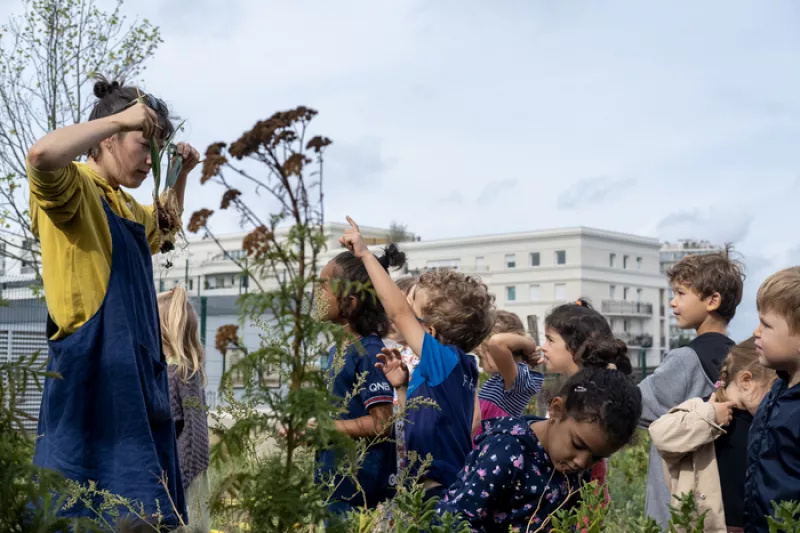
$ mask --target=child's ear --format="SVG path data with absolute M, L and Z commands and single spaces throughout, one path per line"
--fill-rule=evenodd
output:
M 747 391 L 752 387 L 753 383 L 753 376 L 751 372 L 746 370 L 743 370 L 736 376 L 736 380 L 739 387 L 743 390 Z
M 561 421 L 564 417 L 565 412 L 564 405 L 564 400 L 560 396 L 556 396 L 550 401 L 549 406 L 549 415 L 551 420 L 556 420 Z
M 720 293 L 715 292 L 708 296 L 705 300 L 707 310 L 709 313 L 717 311 L 721 305 L 721 297 Z

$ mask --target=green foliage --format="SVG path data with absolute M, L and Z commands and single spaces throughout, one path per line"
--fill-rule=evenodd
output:
M 99 73 L 118 79 L 132 80 L 139 75 L 162 41 L 159 28 L 145 20 L 129 22 L 122 12 L 122 0 L 113 1 L 109 11 L 100 9 L 95 0 L 22 0 L 22 13 L 11 17 L 6 24 L 0 25 L 0 200 L 0 227 L 34 243 L 36 239 L 32 232 L 26 191 L 27 183 L 25 165 L 27 151 L 45 132 L 86 120 L 95 100 L 92 88 L 94 76 Z M 18 241 L 8 240 L 5 255 L 32 263 L 35 270 L 39 270 L 38 250 L 24 250 Z
M 774 517 L 768 517 L 769 533 L 800 533 L 800 502 L 794 501 L 789 502 L 783 502 L 779 504 L 773 503 Z

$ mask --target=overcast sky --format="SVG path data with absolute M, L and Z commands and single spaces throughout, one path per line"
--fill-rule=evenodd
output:
M 735 339 L 744 339 L 755 325 L 754 294 L 768 272 L 800 262 L 797 216 L 800 188 L 800 3 L 785 1 L 556 2 L 400 1 L 228 1 L 139 0 L 125 4 L 126 13 L 148 18 L 161 27 L 165 41 L 143 77 L 144 86 L 167 101 L 178 115 L 188 120 L 185 138 L 203 151 L 210 142 L 232 140 L 259 119 L 300 104 L 319 109 L 314 131 L 332 138 L 326 173 L 326 213 L 329 220 L 342 220 L 347 213 L 366 225 L 383 226 L 398 219 L 425 239 L 582 225 L 671 239 L 684 237 L 735 242 L 748 267 L 745 301 L 731 329 Z M 186 215 L 201 207 L 218 208 L 219 190 L 191 183 Z M 236 219 L 216 216 L 211 221 L 217 231 L 235 231 Z M 136 194 L 146 200 L 153 191 L 147 185 Z M 17 1 L 0 0 L 6 11 Z

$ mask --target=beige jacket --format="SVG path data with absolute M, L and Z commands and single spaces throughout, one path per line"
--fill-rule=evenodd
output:
M 649 430 L 653 442 L 662 458 L 666 481 L 672 495 L 679 495 L 694 491 L 696 496 L 700 512 L 707 511 L 704 530 L 707 533 L 723 533 L 727 531 L 714 441 L 726 432 L 716 422 L 714 407 L 700 398 L 693 398 L 674 408 L 651 424 Z M 678 503 L 673 496 L 672 505 Z

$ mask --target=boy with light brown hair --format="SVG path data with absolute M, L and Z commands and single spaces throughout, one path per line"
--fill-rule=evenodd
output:
M 645 428 L 675 407 L 692 398 L 710 396 L 718 379 L 722 365 L 735 342 L 726 336 L 728 324 L 734 317 L 743 293 L 743 275 L 741 265 L 730 258 L 730 249 L 718 253 L 686 256 L 666 273 L 675 296 L 669 304 L 682 330 L 695 330 L 698 336 L 687 345 L 670 351 L 655 372 L 640 383 L 643 406 L 641 423 Z M 656 447 L 651 445 L 646 492 L 646 513 L 666 529 L 670 517 L 669 508 L 671 497 L 664 475 L 661 458 Z
M 777 371 L 778 378 L 772 389 L 759 406 L 750 429 L 748 463 L 745 487 L 745 530 L 749 533 L 766 533 L 770 530 L 766 517 L 773 514 L 772 502 L 800 501 L 800 267 L 795 266 L 775 273 L 761 285 L 757 297 L 759 324 L 754 333 L 760 363 Z

